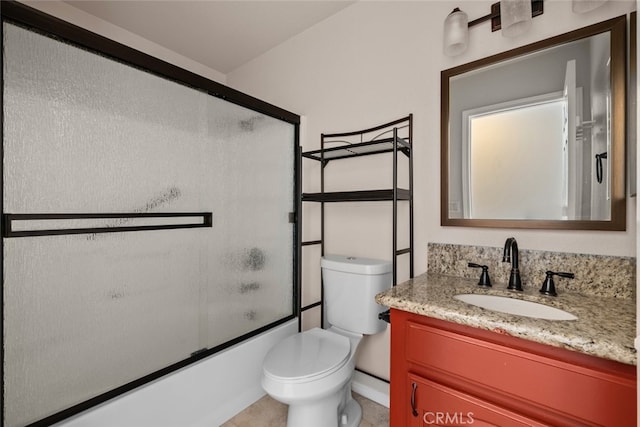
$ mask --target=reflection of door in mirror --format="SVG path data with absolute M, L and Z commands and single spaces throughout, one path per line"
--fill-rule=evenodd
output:
M 563 201 L 564 207 L 563 214 L 561 219 L 582 219 L 581 213 L 582 211 L 582 190 L 584 181 L 582 178 L 582 164 L 578 159 L 582 159 L 583 147 L 582 143 L 577 140 L 577 134 L 576 125 L 578 121 L 577 117 L 578 111 L 576 99 L 576 61 L 574 59 L 567 61 L 566 67 L 563 96 L 564 104 L 563 106 L 564 116 L 563 140 L 564 144 L 563 153 L 563 163 L 567 166 L 566 173 L 563 177 Z
M 591 44 L 592 69 L 591 78 L 591 119 L 584 127 L 584 134 L 590 136 L 592 143 L 592 149 L 589 155 L 589 165 L 592 172 L 590 202 L 591 200 L 591 219 L 609 219 L 611 215 L 611 178 L 608 157 L 599 159 L 595 156 L 600 156 L 611 151 L 611 115 L 610 54 L 608 41 L 601 38 L 594 38 Z M 597 179 L 598 173 L 600 167 L 601 179 Z
M 465 218 L 526 219 L 560 219 L 565 220 L 608 219 L 609 211 L 608 195 L 609 181 L 605 162 L 591 160 L 607 151 L 608 138 L 602 134 L 600 144 L 592 146 L 592 120 L 584 120 L 591 113 L 583 111 L 583 87 L 576 87 L 576 60 L 569 60 L 566 65 L 564 91 L 526 98 L 469 110 L 463 112 L 463 145 L 462 156 L 463 214 Z M 597 167 L 601 168 L 602 178 L 596 181 Z
M 463 150 L 463 208 L 465 218 L 536 219 L 561 219 L 566 211 L 566 193 L 558 183 L 566 181 L 567 171 L 565 139 L 563 135 L 563 110 L 565 101 L 561 92 L 542 95 L 484 107 L 463 112 L 463 140 L 465 146 Z

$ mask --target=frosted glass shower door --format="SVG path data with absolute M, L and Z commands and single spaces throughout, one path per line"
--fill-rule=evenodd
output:
M 293 314 L 293 274 L 294 245 L 293 226 L 288 219 L 294 205 L 294 127 L 284 122 L 235 106 L 216 98 L 209 98 L 211 139 L 220 139 L 221 150 L 217 153 L 220 161 L 208 168 L 206 174 L 210 186 L 218 188 L 213 200 L 214 222 L 211 255 L 208 260 L 210 272 L 206 277 L 207 302 L 206 343 L 211 347 Z
M 287 214 L 294 209 L 294 154 L 295 126 L 288 123 L 14 25 L 4 23 L 3 214 L 134 213 L 211 212 L 212 226 L 202 228 L 20 237 L 3 238 L 5 426 L 12 427 L 34 422 L 184 360 L 204 349 L 212 349 L 293 315 L 294 231 Z M 133 219 L 106 219 L 98 224 L 106 228 L 127 226 Z
M 214 200 L 214 210 L 217 214 L 214 229 L 212 265 L 207 284 L 208 322 L 207 341 L 210 347 L 291 314 L 293 305 L 293 230 L 288 214 L 293 210 L 294 182 L 293 176 L 294 154 L 293 148 L 294 130 L 292 125 L 229 104 L 216 98 L 210 98 L 213 122 L 211 126 L 218 135 L 221 129 L 224 148 L 221 152 L 222 160 L 209 176 L 221 185 L 220 196 Z

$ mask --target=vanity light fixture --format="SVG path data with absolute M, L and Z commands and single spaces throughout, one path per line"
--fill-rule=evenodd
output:
M 447 17 L 445 20 L 444 43 L 443 51 L 448 56 L 455 56 L 462 53 L 467 49 L 469 37 L 468 32 L 468 18 L 467 14 L 456 7 Z
M 444 39 L 443 51 L 448 56 L 455 56 L 465 51 L 468 45 L 468 28 L 486 21 L 491 21 L 491 30 L 496 31 L 502 29 L 502 34 L 507 37 L 514 37 L 523 33 L 530 27 L 532 18 L 544 13 L 544 0 L 502 0 L 491 5 L 491 13 L 469 22 L 466 13 L 456 8 L 445 18 L 444 29 Z M 594 2 L 603 0 L 590 0 Z
M 608 0 L 572 0 L 572 8 L 573 12 L 578 13 L 585 13 L 593 10 L 603 5 Z
M 530 0 L 501 0 L 500 5 L 501 17 L 502 35 L 508 37 L 515 37 L 525 32 L 531 27 L 532 15 L 532 6 Z

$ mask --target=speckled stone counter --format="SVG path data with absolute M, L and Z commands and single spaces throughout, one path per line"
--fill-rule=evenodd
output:
M 477 286 L 477 279 L 472 279 L 425 273 L 376 296 L 376 302 L 389 307 L 473 327 L 505 333 L 517 337 L 549 345 L 568 349 L 633 365 L 637 363 L 636 351 L 633 344 L 635 329 L 635 300 L 631 298 L 616 298 L 564 292 L 557 297 L 549 297 L 540 294 L 537 289 L 527 288 L 522 292 L 508 291 L 504 285 L 495 282 L 492 288 L 484 288 Z M 504 296 L 542 303 L 567 311 L 577 316 L 578 320 L 564 321 L 546 320 L 506 314 L 477 307 L 455 299 L 456 294 L 474 293 Z
M 635 258 L 533 250 L 519 249 L 519 268 L 524 286 L 539 289 L 545 277 L 545 270 L 574 273 L 576 278 L 572 280 L 556 277 L 555 281 L 558 292 L 568 291 L 597 296 L 624 298 L 635 298 L 635 275 L 636 265 Z M 435 243 L 428 243 L 428 272 L 458 277 L 475 278 L 479 277 L 480 270 L 467 267 L 468 261 L 488 266 L 491 279 L 498 283 L 508 283 L 511 265 L 502 261 L 503 247 L 492 247 Z

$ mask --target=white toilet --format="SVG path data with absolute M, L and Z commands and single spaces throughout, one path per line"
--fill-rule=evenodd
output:
M 321 261 L 327 322 L 332 326 L 328 329 L 315 328 L 289 337 L 274 346 L 266 355 L 263 365 L 262 386 L 269 395 L 279 401 L 289 405 L 287 427 L 357 427 L 361 420 L 362 410 L 351 394 L 351 379 L 354 372 L 356 351 L 363 334 L 376 334 L 385 330 L 387 324 L 378 318 L 378 313 L 387 309 L 377 304 L 374 299 L 376 294 L 390 288 L 392 284 L 392 265 L 388 261 L 332 255 L 326 255 Z

